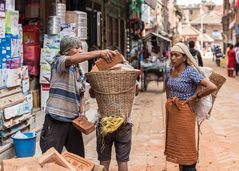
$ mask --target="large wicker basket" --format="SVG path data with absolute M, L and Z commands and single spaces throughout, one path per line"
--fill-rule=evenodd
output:
M 134 99 L 135 91 L 136 80 L 140 72 L 138 70 L 126 71 L 118 70 L 116 71 L 109 71 L 91 72 L 86 74 L 86 76 L 91 86 L 95 93 L 95 95 L 99 109 L 100 114 L 103 116 L 122 116 L 126 119 L 130 113 L 131 112 Z

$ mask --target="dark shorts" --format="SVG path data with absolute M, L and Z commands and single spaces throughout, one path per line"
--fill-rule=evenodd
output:
M 129 161 L 129 155 L 131 150 L 131 146 L 132 142 L 131 143 L 132 133 L 132 125 L 131 123 L 127 123 L 119 128 L 118 130 L 104 137 L 101 136 L 99 132 L 99 126 L 97 126 L 96 134 L 97 138 L 97 146 L 98 160 L 101 161 L 106 161 L 111 160 L 112 147 L 113 143 L 114 143 L 116 154 L 116 160 L 119 162 L 125 162 Z
M 67 151 L 78 155 L 84 157 L 84 145 L 82 135 L 82 133 L 73 126 L 71 122 L 63 122 L 53 119 L 50 115 L 46 115 L 40 137 L 40 146 L 43 153 L 47 151 L 49 148 L 53 147 L 60 153 L 61 153 L 64 146 L 66 147 Z

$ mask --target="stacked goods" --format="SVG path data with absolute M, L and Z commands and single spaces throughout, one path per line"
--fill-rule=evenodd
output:
M 101 116 L 100 125 L 101 123 L 101 134 L 105 135 L 113 132 L 119 128 L 128 118 L 129 114 L 131 113 L 134 99 L 135 92 L 136 80 L 139 74 L 139 70 L 131 69 L 126 65 L 121 64 L 116 64 L 116 60 L 121 57 L 123 62 L 123 58 L 118 52 L 117 55 L 113 57 L 113 63 L 115 63 L 115 66 L 111 68 L 107 66 L 113 65 L 110 63 L 108 64 L 104 62 L 105 67 L 101 67 L 104 65 L 97 65 L 97 69 L 102 68 L 109 70 L 101 70 L 92 72 L 85 74 L 94 92 L 97 102 Z
M 41 92 L 41 109 L 44 110 L 46 105 L 46 102 L 48 98 L 49 94 L 50 85 L 51 67 L 50 65 L 52 64 L 54 56 L 59 52 L 60 43 L 61 39 L 61 36 L 57 34 L 55 35 L 49 35 L 45 34 L 44 36 L 43 47 L 41 50 L 40 65 L 40 74 Z
M 82 40 L 86 40 L 87 38 L 87 14 L 86 12 L 78 11 L 66 11 L 66 23 L 69 24 L 76 23 L 76 35 Z
M 22 26 L 18 23 L 19 19 L 19 12 L 15 10 L 15 0 L 9 0 L 7 1 L 1 1 L 0 3 L 1 7 L 3 7 L 0 11 L 0 52 L 0 146 L 11 142 L 11 135 L 15 133 L 20 130 L 23 131 L 29 129 L 32 122 L 33 115 L 32 114 L 32 96 L 30 90 L 29 76 L 28 71 L 28 67 L 23 65 L 23 39 Z M 36 40 L 34 35 L 32 39 Z
M 66 5 L 63 3 L 54 3 L 53 5 L 53 9 L 54 15 L 60 18 L 60 22 L 61 24 L 65 24 L 65 20 L 66 10 Z
M 48 34 L 53 34 L 51 35 L 59 34 L 61 29 L 61 19 L 57 16 L 49 16 L 48 19 Z
M 5 82 L 6 88 L 0 90 L 0 145 L 4 145 L 11 142 L 11 135 L 20 130 L 22 131 L 30 129 L 29 128 L 30 124 L 32 124 L 32 100 L 32 96 L 29 91 L 29 82 L 28 71 L 26 66 L 25 66 L 18 69 L 6 69 L 7 73 L 7 77 L 5 78 Z

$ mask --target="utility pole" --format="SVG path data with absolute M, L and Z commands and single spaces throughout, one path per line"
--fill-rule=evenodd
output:
M 202 5 L 203 1 L 201 1 L 200 7 L 201 21 L 200 37 L 200 47 L 202 51 L 203 49 L 203 21 L 204 17 L 203 6 Z

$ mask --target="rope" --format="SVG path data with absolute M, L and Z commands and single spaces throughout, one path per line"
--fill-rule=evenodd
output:
M 93 89 L 94 91 L 95 92 L 99 94 L 108 95 L 116 95 L 126 93 L 134 89 L 135 89 L 135 85 L 126 90 L 119 92 L 111 92 L 109 93 L 103 92 Z
M 201 130 L 201 126 L 202 122 L 198 123 L 197 121 L 197 129 L 198 127 L 197 136 L 197 163 L 199 163 L 199 151 L 200 149 L 199 150 L 200 142 L 200 134 L 202 134 Z

